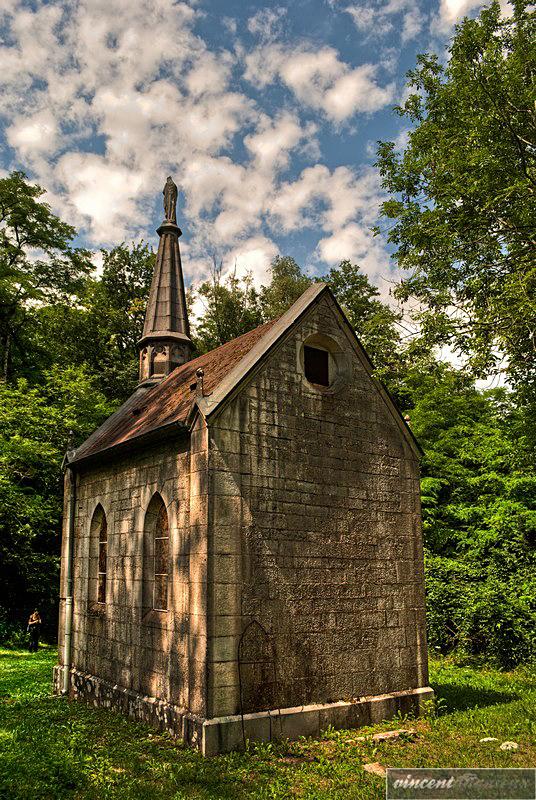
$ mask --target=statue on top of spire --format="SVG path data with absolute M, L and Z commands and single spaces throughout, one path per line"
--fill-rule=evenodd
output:
M 163 190 L 165 219 L 167 221 L 176 224 L 176 207 L 178 192 L 177 187 L 170 175 L 168 177 Z

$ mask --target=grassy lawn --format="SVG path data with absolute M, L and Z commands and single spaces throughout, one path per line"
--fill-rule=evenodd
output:
M 0 798 L 8 800 L 47 798 L 74 798 L 82 800 L 111 798 L 179 800 L 185 798 L 310 798 L 316 800 L 342 798 L 346 800 L 384 797 L 384 780 L 363 771 L 362 764 L 376 760 L 385 766 L 484 766 L 513 767 L 536 766 L 536 683 L 534 674 L 522 670 L 507 674 L 452 665 L 443 660 L 431 663 L 431 682 L 438 696 L 438 709 L 426 718 L 410 722 L 399 720 L 359 731 L 327 732 L 322 740 L 305 740 L 253 747 L 246 753 L 206 759 L 164 736 L 107 710 L 97 710 L 51 696 L 51 673 L 56 651 L 44 647 L 36 654 L 0 649 Z M 413 741 L 382 742 L 356 741 L 363 734 L 409 725 L 419 733 Z M 503 752 L 498 747 L 505 739 L 519 743 L 518 752 Z M 485 736 L 496 736 L 499 742 L 478 743 Z

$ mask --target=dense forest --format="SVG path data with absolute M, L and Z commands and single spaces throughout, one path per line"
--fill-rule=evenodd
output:
M 313 280 L 327 280 L 374 363 L 377 374 L 395 398 L 423 448 L 422 495 L 427 577 L 429 644 L 434 649 L 487 660 L 506 668 L 534 657 L 536 637 L 536 479 L 534 474 L 536 391 L 536 198 L 536 117 L 531 93 L 536 65 L 535 14 L 518 2 L 511 17 L 503 19 L 497 3 L 457 28 L 446 65 L 430 54 L 421 56 L 409 76 L 410 96 L 397 111 L 410 128 L 408 143 L 401 153 L 392 142 L 379 142 L 377 164 L 387 195 L 378 232 L 386 234 L 404 277 L 394 289 L 394 302 L 386 304 L 358 265 L 343 261 L 323 276 L 310 276 L 289 256 L 274 259 L 268 284 L 260 287 L 222 267 L 213 266 L 210 279 L 190 290 L 189 301 L 202 309 L 194 331 L 197 353 L 205 352 L 284 312 Z M 0 639 L 16 639 L 30 610 L 38 603 L 52 636 L 55 630 L 62 498 L 62 458 L 68 446 L 76 446 L 131 393 L 137 382 L 137 341 L 140 337 L 155 254 L 142 242 L 102 251 L 103 269 L 96 275 L 89 252 L 72 246 L 77 232 L 52 213 L 43 191 L 17 170 L 0 182 Z M 475 380 L 501 374 L 500 388 L 477 390 Z M 460 357 L 462 368 L 440 358 L 442 344 Z

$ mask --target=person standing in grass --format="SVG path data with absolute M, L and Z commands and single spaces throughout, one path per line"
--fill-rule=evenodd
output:
M 39 643 L 39 638 L 41 623 L 41 616 L 36 608 L 29 618 L 27 629 L 30 635 L 30 644 L 29 648 L 30 652 L 37 652 Z

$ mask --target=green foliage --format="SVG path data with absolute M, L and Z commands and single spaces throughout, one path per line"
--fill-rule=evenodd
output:
M 190 297 L 190 307 L 197 297 L 203 306 L 204 310 L 199 319 L 194 338 L 194 342 L 197 352 L 205 353 L 241 335 L 258 326 L 262 321 L 257 290 L 253 286 L 251 276 L 247 275 L 240 280 L 233 271 L 224 279 L 222 275 L 222 264 L 218 265 L 214 262 L 210 279 L 201 284 L 194 297 Z
M 427 553 L 428 626 L 430 644 L 444 652 L 454 649 L 495 662 L 507 668 L 536 656 L 536 553 L 534 537 L 536 502 L 536 483 L 530 462 L 524 461 L 522 445 L 517 436 L 519 428 L 518 411 L 512 394 L 502 390 L 478 392 L 465 376 L 443 366 L 427 379 L 420 378 L 413 387 L 412 427 L 424 449 L 422 491 L 423 527 Z
M 427 589 L 427 616 L 430 646 L 441 652 L 455 651 L 458 657 L 466 656 L 498 665 L 506 669 L 534 659 L 535 644 L 534 607 L 535 588 L 533 575 L 526 570 L 519 569 L 508 579 L 501 579 L 488 564 L 481 567 L 477 563 L 427 554 L 426 563 Z
M 4 380 L 0 382 L 0 602 L 2 639 L 17 640 L 32 606 L 40 605 L 48 634 L 55 635 L 62 491 L 61 463 L 70 435 L 77 445 L 112 412 L 118 400 L 125 400 L 137 382 L 137 339 L 141 336 L 146 298 L 154 264 L 154 253 L 142 243 L 129 249 L 125 244 L 103 253 L 102 275 L 92 276 L 88 252 L 71 247 L 76 231 L 53 215 L 42 199 L 43 189 L 28 183 L 22 173 L 16 172 L 0 180 L 0 354 L 2 358 Z
M 305 275 L 300 267 L 292 257 L 278 257 L 273 260 L 270 270 L 270 281 L 268 285 L 261 288 L 260 295 L 260 303 L 263 319 L 268 321 L 279 317 L 296 301 L 313 281 Z
M 21 619 L 16 620 L 4 609 L 0 607 L 0 641 L 4 647 L 23 648 L 28 647 L 29 643 L 29 635 Z
M 40 304 L 50 304 L 66 301 L 81 288 L 84 277 L 89 273 L 91 266 L 87 251 L 72 248 L 71 243 L 77 232 L 52 213 L 48 205 L 39 199 L 44 193 L 43 188 L 27 183 L 24 173 L 15 172 L 0 180 L 0 354 L 2 361 L 2 375 L 6 379 L 23 368 L 28 358 L 27 325 L 31 315 L 31 309 Z
M 89 292 L 87 303 L 90 320 L 95 330 L 96 351 L 87 355 L 86 361 L 99 377 L 103 391 L 107 396 L 123 400 L 133 391 L 138 381 L 139 361 L 139 352 L 137 344 L 142 335 L 146 304 L 155 263 L 155 255 L 148 245 L 143 242 L 127 247 L 124 243 L 107 252 L 102 250 L 103 264 L 101 280 L 94 280 Z
M 54 632 L 58 577 L 59 533 L 62 497 L 61 463 L 71 435 L 79 443 L 112 411 L 112 407 L 99 390 L 96 380 L 81 368 L 71 368 L 64 370 L 53 368 L 46 374 L 41 387 L 32 387 L 22 378 L 13 386 L 0 381 L 0 607 L 7 611 L 8 618 L 23 626 L 32 606 L 39 605 L 50 632 Z
M 148 245 L 142 242 L 128 247 L 124 244 L 102 253 L 103 262 L 101 274 L 87 279 L 81 288 L 76 303 L 58 303 L 43 305 L 33 312 L 34 371 L 57 364 L 67 367 L 74 365 L 85 366 L 97 379 L 103 392 L 113 400 L 123 401 L 133 392 L 138 380 L 138 341 L 142 334 L 146 304 L 156 256 Z
M 536 57 L 536 12 L 523 0 L 518 0 L 512 17 L 502 17 L 498 1 L 483 10 L 477 19 L 466 19 L 457 29 L 444 67 L 434 55 L 421 55 L 409 78 L 413 93 L 398 113 L 412 126 L 407 147 L 400 155 L 392 142 L 379 143 L 378 162 L 384 187 L 392 196 L 383 206 L 383 215 L 392 222 L 388 238 L 395 246 L 394 258 L 408 274 L 397 291 L 400 298 L 417 297 L 422 309 L 416 315 L 428 343 L 447 343 L 468 356 L 476 375 L 483 376 L 505 355 L 504 365 L 510 379 L 529 393 L 535 390 L 536 268 L 534 257 L 536 240 L 536 118 L 534 112 Z
M 536 694 L 533 676 L 520 670 L 510 674 L 456 667 L 445 660 L 432 662 L 430 679 L 437 696 L 436 712 L 427 719 L 399 719 L 355 731 L 330 729 L 319 739 L 249 744 L 245 753 L 234 753 L 209 759 L 171 739 L 106 708 L 94 708 L 51 695 L 50 674 L 57 655 L 50 648 L 40 648 L 37 654 L 0 650 L 0 797 L 22 800 L 28 797 L 87 800 L 158 800 L 162 798 L 200 798 L 216 800 L 265 800 L 269 798 L 301 798 L 305 800 L 379 800 L 384 794 L 384 781 L 363 771 L 364 762 L 379 761 L 382 765 L 405 767 L 531 767 L 536 757 L 534 745 Z M 378 744 L 371 739 L 374 732 L 401 727 L 415 729 L 416 736 Z M 506 739 L 519 743 L 518 752 L 501 752 L 498 745 Z M 487 736 L 498 737 L 499 742 L 485 744 L 478 740 Z

